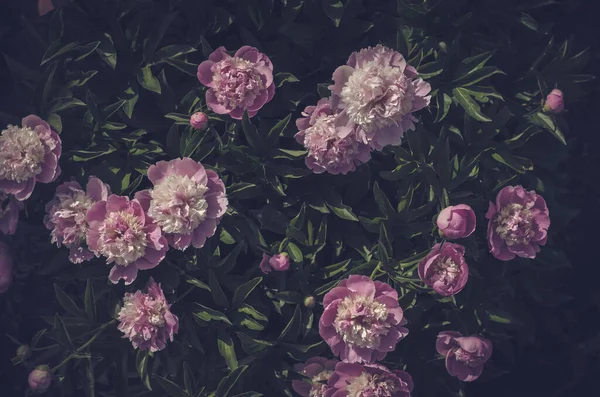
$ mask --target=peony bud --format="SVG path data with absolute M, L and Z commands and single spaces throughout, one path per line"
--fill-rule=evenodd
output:
M 0 293 L 6 292 L 12 283 L 13 279 L 13 263 L 11 255 L 8 246 L 0 241 Z
M 544 105 L 543 110 L 546 112 L 559 113 L 564 110 L 564 99 L 563 92 L 558 89 L 553 89 L 547 96 Z
M 19 359 L 24 360 L 30 357 L 32 352 L 31 347 L 28 345 L 23 345 L 19 346 L 16 352 L 16 355 Z
M 440 234 L 444 237 L 450 239 L 456 239 L 468 237 L 470 235 L 474 232 L 476 225 L 476 216 L 470 206 L 464 204 L 460 204 L 455 206 L 449 206 L 443 209 L 439 214 L 436 221 Z
M 52 375 L 50 369 L 47 365 L 40 365 L 33 370 L 29 375 L 28 379 L 29 385 L 32 390 L 39 391 L 44 391 L 51 385 Z
M 201 130 L 205 129 L 208 125 L 208 118 L 206 114 L 202 112 L 195 112 L 190 118 L 190 124 L 193 128 L 197 130 Z
M 308 308 L 312 308 L 315 306 L 316 302 L 316 300 L 314 296 L 308 296 L 304 298 L 304 306 Z
M 276 271 L 284 271 L 288 270 L 290 265 L 289 258 L 288 254 L 284 252 L 274 255 L 269 261 L 269 265 Z

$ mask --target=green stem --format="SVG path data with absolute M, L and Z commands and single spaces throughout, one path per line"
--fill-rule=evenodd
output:
M 51 369 L 52 374 L 56 371 L 71 360 L 72 358 L 80 353 L 92 344 L 100 335 L 104 330 L 104 329 L 113 324 L 118 320 L 114 319 L 106 323 L 99 327 L 95 334 L 86 342 L 68 356 L 61 362 L 58 365 Z
M 371 279 L 375 279 L 377 273 L 381 270 L 381 262 L 379 262 L 373 271 L 370 276 Z

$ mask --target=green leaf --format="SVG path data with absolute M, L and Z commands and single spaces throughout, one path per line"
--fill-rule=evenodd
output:
M 253 183 L 239 182 L 231 185 L 227 187 L 227 196 L 229 200 L 238 199 L 249 199 L 254 198 L 260 195 L 263 191 L 262 187 Z
M 382 222 L 380 225 L 380 230 L 378 242 L 379 254 L 379 258 L 384 265 L 389 265 L 390 260 L 393 256 L 393 251 L 392 247 L 391 242 L 388 236 L 388 232 L 385 226 L 385 223 Z
M 81 86 L 88 82 L 91 78 L 95 76 L 98 72 L 97 70 L 91 70 L 89 71 L 77 73 L 76 75 L 71 75 L 69 76 L 69 80 L 66 84 L 66 86 L 70 88 L 73 87 L 77 86 Z
M 394 218 L 397 214 L 384 192 L 380 189 L 379 184 L 376 180 L 373 186 L 373 190 L 375 201 L 383 215 L 388 219 Z
M 218 335 L 217 341 L 218 347 L 219 352 L 226 362 L 230 370 L 234 370 L 238 367 L 238 363 L 236 355 L 233 341 L 230 335 L 223 330 L 219 330 Z
M 522 325 L 524 324 L 509 313 L 499 309 L 495 309 L 493 310 L 486 310 L 487 317 L 490 321 L 502 324 L 509 324 Z
M 296 340 L 299 334 L 302 322 L 301 309 L 301 304 L 297 304 L 292 317 L 285 327 L 282 331 L 277 340 L 286 340 L 291 341 Z
M 237 287 L 234 294 L 232 305 L 233 309 L 238 308 L 243 304 L 245 300 L 254 289 L 262 282 L 263 278 L 261 277 L 257 277 L 244 283 Z
M 51 114 L 47 117 L 47 121 L 52 128 L 53 129 L 58 133 L 60 134 L 62 131 L 62 120 L 60 116 L 56 114 Z
M 475 84 L 496 74 L 505 74 L 501 70 L 495 67 L 490 66 L 486 66 L 464 76 L 459 77 L 453 81 L 453 84 L 460 86 L 470 86 Z
M 247 111 L 244 111 L 242 122 L 242 128 L 247 141 L 250 146 L 256 149 L 262 148 L 263 143 L 261 138 L 256 127 L 250 120 Z
M 292 242 L 289 242 L 287 247 L 287 251 L 291 260 L 296 263 L 300 263 L 304 260 L 302 252 L 298 246 Z
M 95 295 L 93 285 L 91 279 L 88 279 L 84 296 L 85 312 L 89 320 L 93 322 L 96 320 L 96 308 Z
M 95 397 L 95 380 L 94 367 L 92 362 L 89 358 L 85 360 L 85 365 L 84 372 L 85 370 L 84 390 L 87 397 Z
M 109 34 L 105 33 L 105 39 L 102 40 L 99 46 L 96 51 L 99 55 L 112 69 L 116 68 L 117 59 L 117 55 L 112 38 Z
M 333 277 L 342 272 L 346 271 L 351 262 L 351 259 L 347 259 L 347 260 L 333 264 L 325 267 L 320 270 L 318 276 L 323 279 L 327 279 Z
M 155 375 L 155 379 L 161 387 L 169 396 L 174 397 L 191 397 L 188 393 L 175 383 L 161 376 Z
M 522 157 L 514 155 L 508 151 L 494 152 L 492 156 L 495 160 L 509 167 L 519 173 L 524 173 L 533 170 L 533 163 L 529 159 Z
M 443 62 L 439 61 L 434 61 L 424 64 L 420 65 L 417 69 L 420 78 L 427 79 L 439 75 L 443 72 Z
M 492 120 L 488 117 L 483 114 L 479 105 L 473 99 L 467 90 L 463 88 L 459 87 L 452 90 L 454 97 L 462 107 L 463 107 L 467 114 L 476 120 L 484 122 L 491 122 Z
M 51 43 L 42 58 L 40 65 L 41 66 L 73 50 L 77 47 L 77 43 L 72 42 L 65 45 L 63 45 L 60 39 L 56 39 L 55 41 Z
M 75 303 L 55 282 L 54 285 L 54 289 L 56 297 L 59 303 L 67 312 L 75 317 L 82 317 L 86 314 L 80 309 L 78 307 Z
M 148 363 L 150 359 L 149 353 L 145 351 L 139 350 L 138 349 L 136 357 L 136 368 L 142 382 L 148 390 L 152 390 L 150 383 L 148 368 Z
M 457 76 L 467 75 L 476 71 L 480 69 L 494 54 L 491 50 L 483 53 L 470 57 L 464 59 L 459 66 L 457 72 Z
M 560 128 L 554 121 L 554 120 L 543 112 L 539 112 L 529 117 L 530 122 L 543 128 L 550 132 L 554 136 L 564 145 L 567 145 L 566 140 L 564 135 Z
M 198 65 L 196 64 L 185 61 L 178 59 L 165 59 L 164 61 L 168 64 L 174 67 L 180 71 L 190 76 L 196 77 Z
M 193 285 L 199 288 L 206 290 L 210 292 L 211 291 L 210 287 L 206 284 L 194 278 L 191 278 L 191 277 L 185 281 L 189 282 L 188 283 Z
M 339 27 L 344 11 L 344 4 L 339 0 L 322 0 L 322 4 L 326 15 L 331 19 L 336 27 Z
M 403 179 L 417 171 L 419 167 L 418 163 L 411 161 L 407 162 L 401 162 L 394 170 L 390 171 L 381 171 L 380 175 L 383 179 L 391 181 L 395 181 Z
M 300 81 L 293 75 L 294 74 L 283 72 L 282 72 L 275 74 L 273 77 L 274 83 L 276 86 L 278 88 L 287 83 L 295 83 Z
M 53 323 L 54 329 L 56 334 L 58 342 L 73 350 L 75 349 L 72 339 L 63 319 L 57 314 L 55 314 Z
M 150 91 L 160 94 L 161 92 L 161 88 L 159 80 L 153 75 L 151 69 L 149 65 L 147 65 L 139 70 L 137 73 L 137 80 L 141 86 Z
M 151 59 L 168 28 L 173 21 L 176 17 L 179 11 L 172 11 L 165 15 L 164 18 L 160 24 L 152 29 L 150 36 L 144 43 L 143 56 L 143 61 L 146 62 Z
M 217 388 L 215 393 L 215 397 L 227 397 L 239 379 L 242 374 L 248 367 L 246 364 L 245 366 L 241 366 L 231 371 L 229 375 L 222 379 Z
M 288 125 L 291 118 L 291 114 L 290 114 L 281 120 L 272 128 L 271 129 L 268 134 L 267 139 L 269 143 L 274 143 L 281 135 L 284 132 Z
M 208 273 L 209 277 L 209 283 L 210 289 L 212 293 L 213 299 L 217 305 L 227 308 L 229 307 L 229 303 L 227 298 L 220 285 L 213 271 L 210 269 Z
M 185 114 L 172 112 L 164 115 L 165 118 L 175 121 L 177 124 L 184 125 L 189 125 L 190 123 L 190 114 Z
M 157 61 L 175 58 L 187 54 L 197 51 L 197 49 L 187 45 L 170 45 L 163 47 L 157 51 L 153 57 L 154 60 Z
M 232 324 L 225 314 L 221 312 L 207 307 L 200 304 L 196 302 L 195 305 L 195 310 L 193 314 L 196 318 L 203 322 L 222 321 L 228 325 L 232 325 Z
M 76 98 L 57 98 L 51 102 L 48 112 L 49 114 L 56 113 L 73 108 L 78 107 L 85 106 L 86 104 L 80 100 Z

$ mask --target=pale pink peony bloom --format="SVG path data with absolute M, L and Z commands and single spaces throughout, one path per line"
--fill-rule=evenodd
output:
M 112 194 L 107 199 L 96 203 L 88 210 L 86 218 L 89 226 L 86 242 L 89 250 L 97 256 L 104 256 L 107 260 L 107 264 L 114 263 L 109 275 L 110 281 L 115 284 L 121 279 L 125 279 L 125 284 L 129 285 L 136 279 L 138 270 L 146 270 L 156 267 L 164 258 L 169 245 L 160 228 L 151 217 L 147 215 L 138 200 Z
M 465 250 L 463 246 L 447 242 L 443 244 L 435 244 L 430 253 L 418 264 L 418 273 L 421 280 L 428 286 L 434 289 L 434 291 L 443 296 L 449 296 L 454 295 L 461 291 L 465 286 L 467 282 L 469 269 L 464 257 Z
M 17 229 L 19 216 L 19 212 L 24 208 L 23 202 L 16 200 L 13 195 L 8 195 L 0 191 L 0 233 L 11 235 L 15 233 Z
M 470 382 L 475 380 L 481 375 L 484 365 L 492 355 L 492 343 L 488 340 L 477 335 L 466 337 L 455 331 L 443 331 L 438 334 L 436 344 L 436 350 L 445 357 L 446 368 L 449 374 L 456 377 L 460 380 L 466 382 Z
M 155 187 L 151 189 L 137 192 L 135 198 L 139 200 L 143 207 L 161 229 L 171 247 L 180 250 L 186 250 L 190 244 L 197 248 L 202 248 L 208 238 L 213 236 L 220 221 L 227 209 L 228 203 L 223 182 L 215 172 L 204 168 L 202 164 L 189 158 L 161 161 L 149 167 L 148 172 L 148 177 Z
M 209 88 L 206 93 L 206 103 L 216 114 L 228 114 L 235 119 L 241 119 L 246 109 L 249 117 L 255 116 L 261 107 L 273 98 L 275 87 L 273 80 L 273 66 L 269 58 L 252 46 L 242 46 L 233 57 L 227 54 L 225 47 L 219 47 L 209 56 L 208 60 L 201 63 L 198 67 L 197 78 L 201 83 Z
M 29 386 L 32 390 L 40 392 L 44 391 L 49 388 L 52 380 L 52 374 L 49 367 L 46 365 L 40 365 L 30 372 L 28 378 L 28 382 Z
M 547 96 L 543 108 L 545 112 L 560 113 L 564 110 L 564 96 L 562 91 L 558 89 L 553 89 Z
M 495 204 L 491 202 L 486 217 L 489 221 L 488 226 L 488 244 L 492 255 L 498 259 L 506 261 L 512 259 L 516 256 L 533 259 L 540 250 L 540 246 L 545 245 L 547 240 L 547 231 L 550 225 L 549 211 L 544 199 L 534 191 L 527 191 L 520 186 L 507 186 L 498 193 Z
M 333 74 L 334 85 L 330 86 L 335 106 L 340 106 L 349 119 L 365 131 L 368 142 L 373 149 L 379 150 L 388 145 L 399 145 L 406 130 L 415 129 L 414 124 L 417 120 L 413 113 L 426 107 L 430 101 L 431 86 L 423 80 L 417 77 L 416 69 L 408 65 L 400 53 L 381 45 L 369 47 L 351 54 L 346 65 L 338 67 Z
M 403 326 L 407 323 L 403 315 L 403 311 L 398 302 L 398 294 L 391 286 L 385 283 L 371 280 L 368 276 L 352 275 L 347 279 L 343 280 L 334 288 L 325 295 L 323 301 L 324 311 L 319 322 L 319 331 L 321 336 L 331 348 L 334 355 L 339 356 L 341 360 L 349 362 L 370 363 L 383 359 L 387 353 L 394 350 L 397 342 L 408 334 L 408 329 Z
M 134 348 L 146 351 L 156 352 L 162 350 L 166 347 L 167 340 L 173 341 L 174 335 L 178 332 L 179 322 L 178 317 L 170 311 L 170 307 L 159 284 L 158 285 L 151 277 L 145 294 L 139 290 L 134 293 L 126 293 L 124 297 L 124 303 L 118 315 L 120 323 L 118 329 L 125 334 L 122 338 L 129 338 Z
M 295 136 L 296 140 L 306 148 L 308 152 L 305 160 L 307 167 L 315 173 L 345 174 L 356 169 L 358 164 L 369 162 L 371 150 L 361 137 L 362 131 L 345 117 L 335 113 L 331 103 L 329 99 L 323 98 L 314 106 L 307 106 L 302 114 L 304 117 L 296 120 L 296 124 L 299 131 Z
M 460 204 L 455 206 L 449 206 L 443 209 L 438 215 L 436 223 L 442 236 L 449 239 L 456 239 L 468 237 L 473 233 L 476 227 L 476 217 L 474 212 L 471 207 L 465 204 Z
M 92 176 L 89 180 L 84 191 L 79 182 L 73 181 L 65 182 L 57 187 L 54 199 L 46 205 L 46 215 L 44 219 L 44 224 L 51 232 L 51 241 L 59 247 L 64 246 L 70 249 L 69 260 L 73 263 L 80 263 L 91 259 L 95 256 L 85 247 L 86 237 L 89 226 L 86 218 L 88 210 L 97 202 L 107 200 L 110 191 L 110 187 L 97 178 Z
M 4 243 L 0 241 L 0 293 L 3 293 L 7 291 L 11 285 L 13 281 L 13 260 L 10 251 L 9 247 Z
M 296 393 L 303 397 L 325 397 L 326 391 L 330 389 L 327 385 L 330 377 L 334 370 L 338 360 L 330 360 L 323 357 L 312 357 L 304 363 L 296 364 L 294 367 L 295 370 L 307 378 L 304 380 L 294 380 L 292 383 L 292 387 Z
M 34 189 L 36 182 L 45 183 L 53 182 L 59 175 L 61 170 L 58 164 L 62 148 L 61 141 L 58 135 L 45 121 L 34 115 L 30 115 L 22 119 L 22 127 L 8 125 L 7 129 L 3 130 L 0 136 L 0 191 L 9 194 L 13 194 L 17 200 L 23 201 L 29 198 Z
M 201 112 L 195 112 L 190 118 L 190 124 L 193 128 L 197 130 L 201 130 L 205 129 L 208 125 L 208 117 L 205 113 Z
M 371 364 L 363 365 L 356 363 L 341 362 L 336 365 L 335 370 L 329 379 L 328 386 L 331 388 L 325 392 L 325 397 L 410 397 L 414 384 L 412 378 L 407 372 L 399 370 L 390 370 L 385 366 L 377 364 Z

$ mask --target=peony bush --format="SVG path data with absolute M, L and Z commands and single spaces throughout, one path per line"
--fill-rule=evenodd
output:
M 401 397 L 504 395 L 515 388 L 507 382 L 518 358 L 540 344 L 532 330 L 539 323 L 556 325 L 551 312 L 566 299 L 552 292 L 568 266 L 563 230 L 573 218 L 564 172 L 550 156 L 563 161 L 574 141 L 568 113 L 577 111 L 589 93 L 588 52 L 572 40 L 549 39 L 550 27 L 542 23 L 553 2 L 508 0 L 483 11 L 467 2 L 325 0 L 152 1 L 102 2 L 37 1 L 34 13 L 20 9 L 12 34 L 29 49 L 8 49 L 2 65 L 16 82 L 0 94 L 0 324 L 2 351 L 0 378 L 7 395 L 229 397 Z

